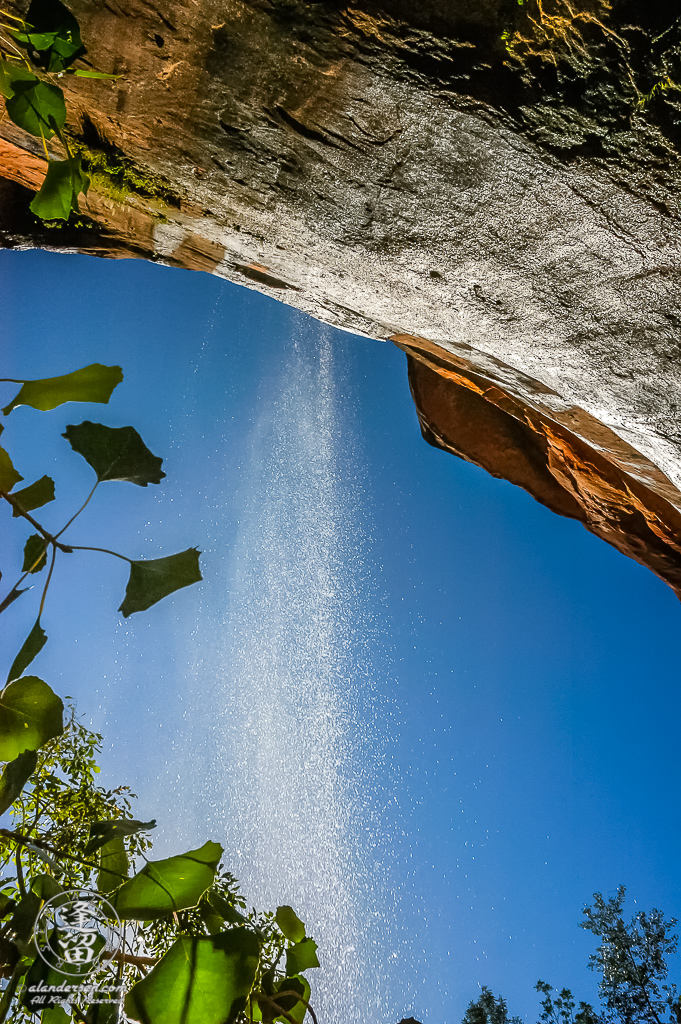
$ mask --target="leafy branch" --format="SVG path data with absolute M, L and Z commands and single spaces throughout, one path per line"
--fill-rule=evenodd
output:
M 55 484 L 47 475 L 17 491 L 22 478 L 6 449 L 0 447 L 0 497 L 16 519 L 28 522 L 36 532 L 25 542 L 22 575 L 0 604 L 3 612 L 28 588 L 20 589 L 27 576 L 39 573 L 49 564 L 36 621 L 11 665 L 0 699 L 0 814 L 10 810 L 15 827 L 0 829 L 0 866 L 15 873 L 0 882 L 0 974 L 9 980 L 0 1001 L 0 1021 L 30 1021 L 35 1011 L 60 1011 L 51 1024 L 107 1024 L 119 1019 L 116 1002 L 93 1001 L 86 991 L 122 986 L 126 1018 L 146 1024 L 301 1024 L 307 1014 L 317 1024 L 304 971 L 319 967 L 316 944 L 290 906 L 278 907 L 276 914 L 247 913 L 232 876 L 221 867 L 222 847 L 211 840 L 195 850 L 161 860 L 147 859 L 153 822 L 131 817 L 131 792 L 123 786 L 109 792 L 95 785 L 101 736 L 88 730 L 72 715 L 64 722 L 64 703 L 41 678 L 24 674 L 48 640 L 41 621 L 57 561 L 78 551 L 100 552 L 127 561 L 131 570 L 120 610 L 124 616 L 145 610 L 173 592 L 201 580 L 196 548 L 154 559 L 135 559 L 104 547 L 74 544 L 60 539 L 86 509 L 100 484 L 118 481 L 145 487 L 163 481 L 162 459 L 151 452 L 133 427 L 114 428 L 87 420 L 67 427 L 63 436 L 95 473 L 95 481 L 84 501 L 58 530 L 49 529 L 32 513 L 55 500 Z M 37 950 L 37 920 L 47 901 L 65 899 L 71 890 L 85 887 L 103 894 L 127 929 L 124 949 L 104 951 L 104 936 L 96 937 L 102 957 L 81 969 L 77 979 L 87 988 L 74 992 L 62 961 Z M 6 417 L 21 404 L 46 412 L 68 401 L 107 402 L 123 377 L 120 368 L 94 364 L 61 377 L 0 382 L 21 387 L 3 411 Z M 63 938 L 56 923 L 51 934 L 60 950 Z
M 199 552 L 194 548 L 158 559 L 137 560 L 104 547 L 66 543 L 60 539 L 87 507 L 100 484 L 109 481 L 126 481 L 143 487 L 160 483 L 165 476 L 161 469 L 162 459 L 152 454 L 133 427 L 114 428 L 85 420 L 82 424 L 68 426 L 63 436 L 69 441 L 71 448 L 85 459 L 96 474 L 96 481 L 79 508 L 57 532 L 51 532 L 30 513 L 55 499 L 54 483 L 48 475 L 14 494 L 13 489 L 23 478 L 15 469 L 7 452 L 0 448 L 0 497 L 11 506 L 14 516 L 25 519 L 38 532 L 26 540 L 22 574 L 0 603 L 0 612 L 5 611 L 24 591 L 19 588 L 29 575 L 40 572 L 47 563 L 47 551 L 51 548 L 51 561 L 38 616 L 39 624 L 58 554 L 71 554 L 75 551 L 97 551 L 128 561 L 130 574 L 125 596 L 120 608 L 124 616 L 146 609 L 172 592 L 200 580 Z M 45 411 L 69 401 L 108 402 L 114 389 L 123 378 L 120 368 L 93 364 L 66 376 L 28 381 L 12 380 L 23 386 L 3 411 L 7 416 L 21 404 Z
M 64 94 L 57 82 L 64 74 L 87 78 L 114 79 L 118 77 L 89 69 L 74 68 L 72 64 L 86 53 L 77 19 L 59 0 L 32 0 L 25 20 L 0 10 L 0 17 L 9 19 L 16 24 L 0 24 L 0 93 L 5 99 L 6 110 L 11 120 L 20 128 L 41 140 L 48 166 L 44 182 L 30 205 L 31 211 L 43 220 L 67 220 L 72 211 L 79 211 L 78 197 L 88 193 L 89 179 L 82 166 L 80 157 L 72 152 L 64 133 L 66 110 Z M 58 139 L 66 154 L 66 160 L 53 160 L 46 143 L 54 137 Z

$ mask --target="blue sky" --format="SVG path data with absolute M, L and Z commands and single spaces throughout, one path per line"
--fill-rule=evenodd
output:
M 51 640 L 34 667 L 60 694 L 73 694 L 80 712 L 105 732 L 104 778 L 134 784 L 141 816 L 158 817 L 158 854 L 233 832 L 240 787 L 238 762 L 216 756 L 219 718 L 235 663 L 233 633 L 258 617 L 235 592 L 235 558 L 244 560 L 265 527 L 279 530 L 267 551 L 293 577 L 304 517 L 314 510 L 315 487 L 286 549 L 286 523 L 267 523 L 283 506 L 276 490 L 308 479 L 299 464 L 281 475 L 272 454 L 274 437 L 285 461 L 292 458 L 286 435 L 297 423 L 295 388 L 300 375 L 301 415 L 323 415 L 313 404 L 321 351 L 331 352 L 330 455 L 318 465 L 339 508 L 331 567 L 339 579 L 335 612 L 346 647 L 334 656 L 352 695 L 346 737 L 361 736 L 339 770 L 349 803 L 347 868 L 357 873 L 356 913 L 365 913 L 361 1005 L 371 1005 L 371 978 L 381 993 L 365 1024 L 395 1024 L 404 1012 L 430 1024 L 456 1023 L 483 983 L 505 996 L 512 1012 L 536 1021 L 538 977 L 594 999 L 596 979 L 584 968 L 594 942 L 576 926 L 590 894 L 627 884 L 632 900 L 681 916 L 678 852 L 681 829 L 678 763 L 678 637 L 681 605 L 665 584 L 576 525 L 553 515 L 521 491 L 425 444 L 421 439 L 407 384 L 404 355 L 392 346 L 324 328 L 272 300 L 203 275 L 134 262 L 5 250 L 0 255 L 4 376 L 29 378 L 63 373 L 94 361 L 121 364 L 126 376 L 108 406 L 67 406 L 45 415 L 22 407 L 5 420 L 4 443 L 27 482 L 49 472 L 63 497 L 40 512 L 47 526 L 61 525 L 90 487 L 90 470 L 59 435 L 67 424 L 87 419 L 136 427 L 169 474 L 160 487 L 104 484 L 72 532 L 74 542 L 99 544 L 142 558 L 197 546 L 203 551 L 204 582 L 127 621 L 115 613 L 125 588 L 125 564 L 98 555 L 65 557 L 43 620 Z M 2 654 L 12 657 L 35 618 L 36 593 L 26 595 L 3 616 Z M 26 531 L 7 516 L 0 549 L 3 584 L 12 582 Z M 311 861 L 302 860 L 291 888 L 304 901 Z M 324 934 L 323 911 L 312 901 L 313 924 Z M 285 570 L 270 566 L 275 591 Z M 330 972 L 318 984 L 333 988 Z

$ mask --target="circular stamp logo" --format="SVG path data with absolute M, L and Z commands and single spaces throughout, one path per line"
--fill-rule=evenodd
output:
M 81 978 L 88 973 L 105 957 L 110 960 L 121 948 L 123 939 L 122 925 L 113 906 L 100 894 L 87 889 L 79 889 L 61 893 L 46 901 L 37 918 L 34 933 L 38 954 L 48 966 L 66 975 Z

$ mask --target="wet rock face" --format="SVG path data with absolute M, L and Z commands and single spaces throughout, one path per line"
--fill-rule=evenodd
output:
M 681 28 L 662 3 L 606 0 L 481 1 L 363 0 L 356 6 L 297 0 L 110 0 L 105 4 L 71 0 L 94 66 L 123 76 L 111 84 L 71 78 L 67 84 L 70 132 L 92 168 L 88 226 L 46 230 L 26 212 L 27 189 L 36 188 L 44 171 L 39 142 L 0 122 L 0 165 L 7 180 L 0 191 L 0 241 L 6 245 L 38 244 L 108 256 L 137 256 L 212 273 L 271 295 L 336 326 L 381 338 L 409 336 L 411 382 L 426 435 L 520 484 L 555 510 L 575 517 L 676 585 L 681 558 L 672 537 L 681 503 L 680 395 L 681 251 L 678 138 L 681 112 Z M 514 415 L 444 372 L 465 351 L 469 369 L 513 397 Z M 479 417 L 497 439 L 495 453 L 480 450 L 473 427 Z

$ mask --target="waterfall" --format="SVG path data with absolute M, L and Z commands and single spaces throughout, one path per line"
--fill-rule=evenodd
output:
M 235 874 L 250 905 L 265 909 L 291 903 L 318 943 L 322 970 L 312 971 L 313 1003 L 325 1024 L 372 1024 L 383 1019 L 381 987 L 376 977 L 375 894 L 369 881 L 367 816 L 377 749 L 376 710 L 365 649 L 371 628 L 367 618 L 366 579 L 357 488 L 346 471 L 341 485 L 339 463 L 355 460 L 352 435 L 343 433 L 330 333 L 313 326 L 299 326 L 281 377 L 260 405 L 250 441 L 241 489 L 227 498 L 238 519 L 235 539 L 221 564 L 222 607 L 199 620 L 195 648 L 203 654 L 189 689 L 187 717 L 192 739 L 212 765 L 209 777 L 192 795 L 196 814 L 225 847 L 225 864 Z

